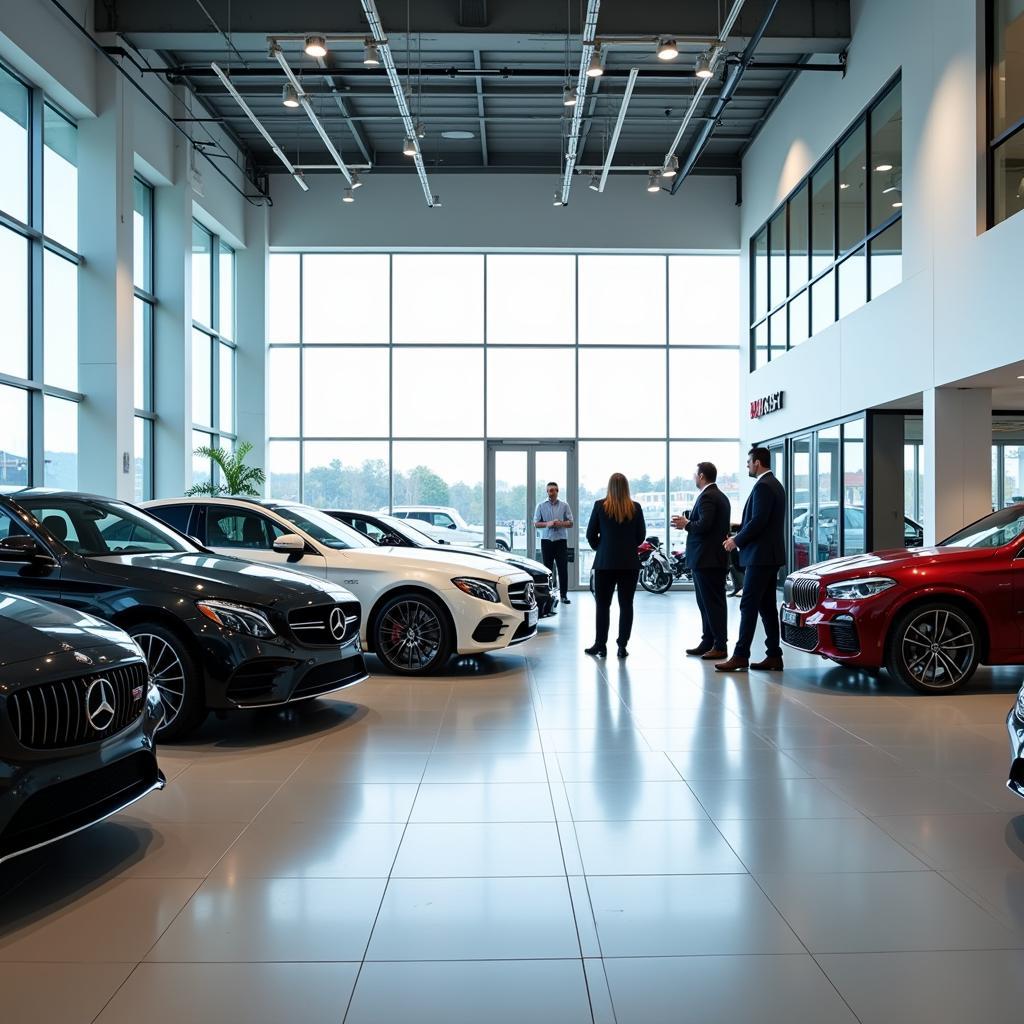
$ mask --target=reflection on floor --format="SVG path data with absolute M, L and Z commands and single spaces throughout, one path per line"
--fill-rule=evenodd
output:
M 483 662 L 458 664 L 448 677 L 412 682 L 385 676 L 302 711 L 243 715 L 208 723 L 193 743 L 162 751 L 170 785 L 118 819 L 0 871 L 0 1014 L 5 1022 L 366 1022 L 757 1022 L 764 1024 L 1018 1022 L 1024 1000 L 1024 805 L 1003 788 L 1009 758 L 1003 724 L 1020 672 L 982 671 L 968 694 L 932 699 L 789 652 L 786 674 L 724 678 L 680 652 L 697 639 L 691 595 L 638 595 L 636 636 L 626 663 L 585 658 L 594 609 L 584 593 L 529 645 Z

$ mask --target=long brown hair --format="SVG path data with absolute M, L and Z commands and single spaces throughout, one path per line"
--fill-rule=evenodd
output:
M 634 509 L 627 478 L 622 473 L 613 473 L 608 480 L 607 495 L 603 502 L 604 509 L 611 518 L 621 523 L 625 522 L 633 517 Z

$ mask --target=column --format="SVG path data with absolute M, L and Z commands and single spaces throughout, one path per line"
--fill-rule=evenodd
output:
M 236 425 L 239 441 L 251 441 L 254 446 L 249 462 L 256 466 L 266 469 L 266 315 L 269 209 L 266 205 L 245 204 L 245 247 L 236 252 L 235 270 L 236 278 Z
M 79 485 L 82 489 L 129 500 L 134 497 L 133 444 L 133 194 L 133 160 L 129 118 L 124 117 L 125 85 L 118 72 L 105 62 L 97 61 L 98 118 L 82 120 L 78 130 L 79 189 L 82 200 L 79 207 L 79 247 L 86 260 L 79 270 L 78 320 L 79 324 L 79 388 L 86 397 L 79 407 Z
M 871 525 L 870 543 L 873 550 L 899 548 L 904 545 L 905 482 L 904 477 L 904 416 L 896 414 L 875 413 L 871 418 L 870 491 L 868 502 Z
M 923 394 L 924 426 L 924 515 L 925 545 L 933 544 L 991 511 L 991 450 L 992 436 L 991 389 L 941 388 L 927 389 Z

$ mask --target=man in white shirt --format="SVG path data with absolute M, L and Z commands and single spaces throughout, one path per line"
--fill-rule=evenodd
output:
M 541 532 L 542 560 L 550 572 L 557 566 L 558 583 L 561 603 L 570 604 L 567 592 L 568 582 L 568 543 L 569 531 L 573 525 L 573 518 L 571 510 L 567 503 L 559 499 L 559 485 L 552 481 L 547 484 L 547 500 L 538 504 L 534 515 L 535 525 Z

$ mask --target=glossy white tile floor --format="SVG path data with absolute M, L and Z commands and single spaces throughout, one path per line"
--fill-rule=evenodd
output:
M 697 639 L 691 595 L 638 596 L 636 633 L 628 662 L 594 662 L 582 654 L 594 620 L 589 595 L 580 595 L 526 647 L 417 683 L 384 676 L 301 712 L 251 714 L 210 721 L 191 743 L 162 750 L 169 786 L 122 816 L 60 846 L 0 869 L 0 1016 L 5 1024 L 101 1022 L 338 1023 L 507 1022 L 538 1024 L 757 1021 L 761 1024 L 1018 1022 L 1024 1001 L 1024 805 L 1003 788 L 1008 760 L 1003 720 L 1017 686 L 1018 670 L 982 671 L 967 694 L 935 700 L 789 652 L 786 674 L 723 678 L 681 651 Z

